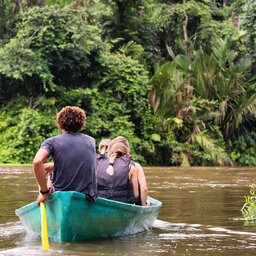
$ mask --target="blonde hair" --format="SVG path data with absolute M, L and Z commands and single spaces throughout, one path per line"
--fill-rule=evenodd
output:
M 122 142 L 117 142 L 113 144 L 112 144 L 108 151 L 109 161 L 110 164 L 106 171 L 109 175 L 113 176 L 114 174 L 114 169 L 113 165 L 115 161 L 117 158 L 122 156 L 126 154 L 128 154 L 128 149 L 124 143 Z
M 128 139 L 123 136 L 118 136 L 112 140 L 109 146 L 110 149 L 114 144 L 119 142 L 123 143 L 126 147 L 128 152 L 127 151 L 128 155 L 130 152 L 129 148 L 130 150 Z
M 109 139 L 102 139 L 99 144 L 99 153 L 102 154 L 102 155 L 107 153 L 108 151 L 108 147 L 111 142 L 111 140 Z

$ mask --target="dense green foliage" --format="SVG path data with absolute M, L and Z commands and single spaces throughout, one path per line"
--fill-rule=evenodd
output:
M 6 1 L 0 0 L 0 106 L 1 110 L 0 125 L 0 163 L 30 163 L 43 140 L 59 133 L 55 123 L 56 114 L 63 106 L 70 105 L 81 106 L 87 113 L 87 124 L 82 131 L 96 138 L 97 143 L 103 138 L 113 138 L 119 135 L 126 136 L 129 140 L 133 158 L 143 164 L 158 165 L 246 165 L 251 166 L 256 164 L 255 135 L 256 90 L 255 77 L 255 33 L 256 22 L 254 14 L 256 6 L 254 1 L 234 0 L 221 1 L 187 0 L 182 1 L 174 0 L 99 1 L 93 0 L 86 1 L 80 0 L 72 1 L 60 0 Z

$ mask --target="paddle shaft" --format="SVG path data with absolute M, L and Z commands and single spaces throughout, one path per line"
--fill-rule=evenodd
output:
M 49 249 L 48 233 L 47 229 L 47 225 L 46 210 L 44 202 L 42 202 L 40 203 L 41 215 L 41 236 L 43 249 Z

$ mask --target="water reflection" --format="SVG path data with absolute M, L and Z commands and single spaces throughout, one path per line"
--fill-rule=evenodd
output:
M 240 210 L 244 202 L 243 196 L 248 194 L 251 185 L 255 183 L 255 168 L 183 168 L 149 167 L 145 168 L 149 188 L 150 196 L 154 197 L 163 202 L 163 206 L 160 211 L 159 218 L 155 223 L 152 230 L 133 236 L 114 239 L 90 241 L 83 243 L 50 243 L 51 250 L 46 252 L 42 249 L 40 240 L 28 236 L 15 215 L 15 209 L 35 200 L 37 192 L 37 188 L 31 167 L 5 167 L 0 169 L 0 184 L 1 188 L 0 195 L 0 255 L 148 255 L 196 255 L 253 255 L 256 248 L 256 231 L 254 227 L 244 226 Z

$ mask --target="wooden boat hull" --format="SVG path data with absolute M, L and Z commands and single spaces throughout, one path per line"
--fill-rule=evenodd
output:
M 162 205 L 161 202 L 152 198 L 148 197 L 151 202 L 152 206 L 148 207 L 137 206 L 100 198 L 99 197 L 95 203 L 91 203 L 86 200 L 84 194 L 77 192 L 61 192 L 60 191 L 52 194 L 45 202 L 46 207 L 48 234 L 50 240 L 58 242 L 77 242 L 94 239 L 123 236 L 134 234 L 147 230 L 152 226 L 155 219 L 157 218 L 159 210 Z M 16 210 L 16 214 L 28 232 L 31 234 L 39 237 L 41 233 L 41 224 L 40 207 L 34 202 Z

